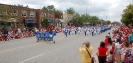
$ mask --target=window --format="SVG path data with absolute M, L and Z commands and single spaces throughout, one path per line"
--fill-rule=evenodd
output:
M 16 10 L 12 10 L 12 14 L 13 16 L 17 16 L 18 15 L 18 11 Z
M 7 15 L 7 10 L 4 10 L 3 13 L 3 15 Z
M 41 17 L 46 17 L 46 13 L 45 12 L 41 12 Z
M 35 17 L 35 12 L 31 11 L 30 13 L 30 17 Z
M 22 11 L 22 16 L 26 17 L 27 15 L 27 11 L 23 10 Z
M 54 16 L 51 14 L 49 14 L 49 17 L 52 18 Z

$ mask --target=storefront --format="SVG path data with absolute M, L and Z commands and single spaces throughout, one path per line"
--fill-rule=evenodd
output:
M 53 20 L 49 20 L 48 19 L 49 25 L 53 25 Z
M 5 26 L 10 28 L 13 27 L 17 27 L 17 19 L 14 18 L 10 18 L 6 21 L 0 21 L 0 27 L 5 27 Z
M 37 20 L 35 19 L 24 19 L 25 28 L 26 27 L 31 27 L 29 28 L 33 27 L 36 27 Z

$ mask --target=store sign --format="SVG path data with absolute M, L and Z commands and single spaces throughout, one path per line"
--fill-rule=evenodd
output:
M 35 19 L 25 19 L 25 23 L 27 24 L 32 23 L 36 23 L 38 21 Z
M 52 20 L 48 20 L 49 23 L 52 23 L 54 21 Z

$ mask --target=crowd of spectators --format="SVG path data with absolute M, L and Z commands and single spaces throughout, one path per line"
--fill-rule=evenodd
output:
M 127 26 L 119 26 L 119 27 L 112 30 L 112 35 L 110 32 L 106 35 L 104 40 L 100 42 L 100 44 L 97 49 L 96 56 L 97 54 L 98 62 L 101 63 L 133 63 L 133 27 Z M 94 58 L 90 55 L 92 55 L 93 46 L 91 46 L 90 42 L 86 41 L 88 42 L 83 42 L 80 47 L 79 49 L 82 54 L 82 63 L 92 63 L 92 60 L 90 59 Z M 81 48 L 84 43 L 86 47 L 87 48 Z M 87 53 L 89 52 L 89 54 Z M 87 51 L 88 49 L 88 52 Z
M 13 28 L 9 29 L 5 27 L 4 27 L 0 29 L 0 41 L 8 41 L 14 39 L 18 39 L 27 37 L 31 37 L 35 35 L 34 34 L 35 28 L 18 28 L 20 27 L 16 28 Z

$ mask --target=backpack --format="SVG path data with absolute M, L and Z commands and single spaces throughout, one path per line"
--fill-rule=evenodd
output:
M 133 63 L 133 50 L 131 49 L 130 49 L 125 52 L 126 54 L 125 53 L 125 58 L 123 63 Z

